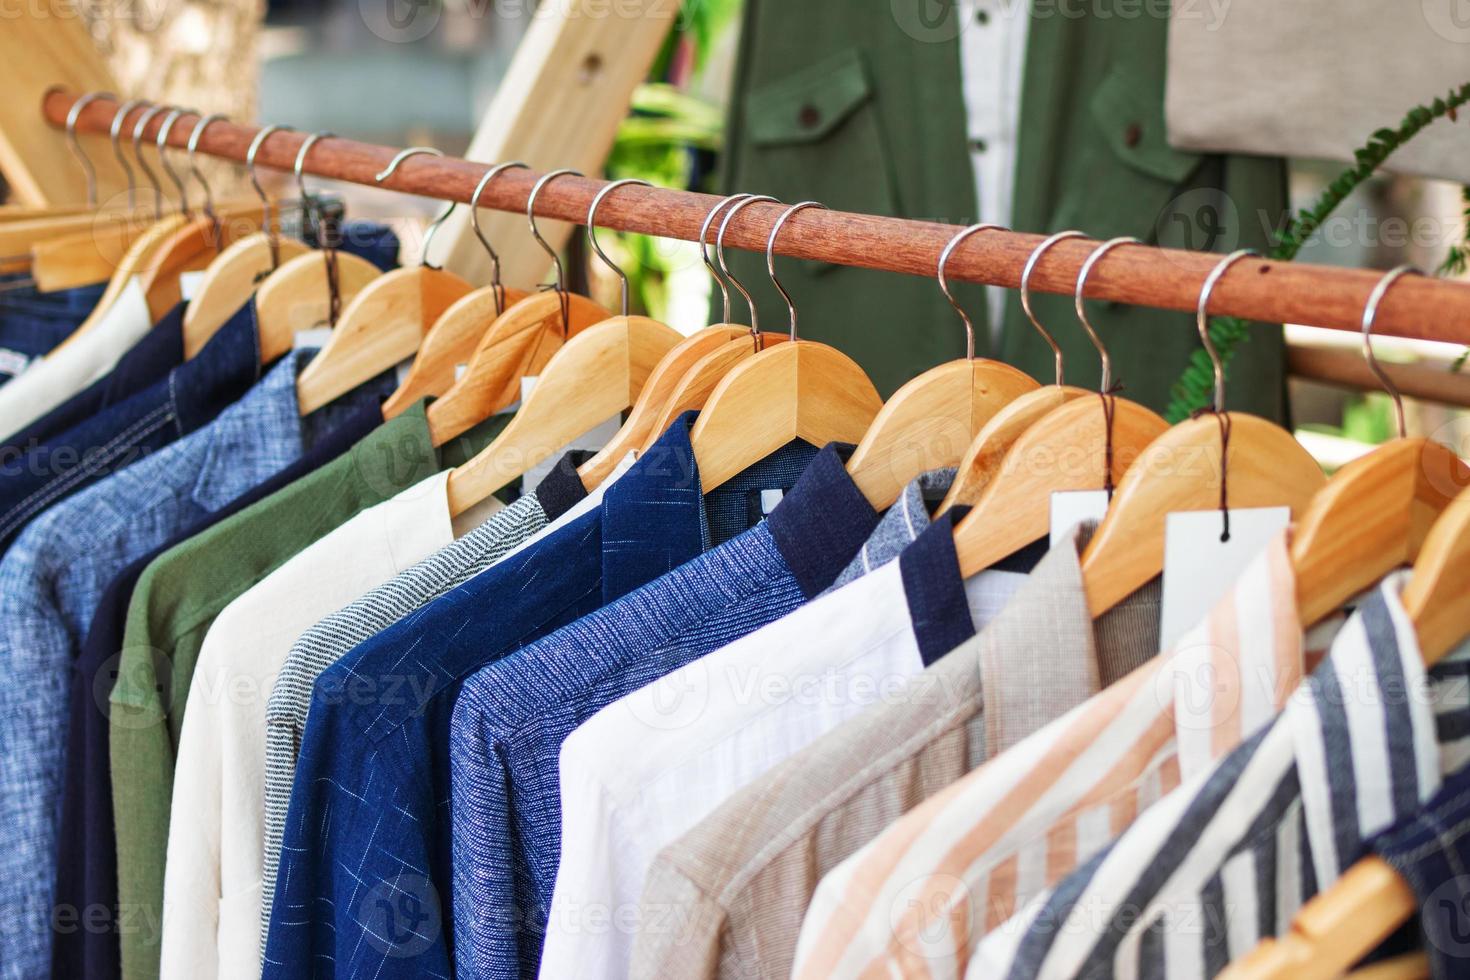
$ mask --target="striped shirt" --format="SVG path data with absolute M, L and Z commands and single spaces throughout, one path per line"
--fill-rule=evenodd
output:
M 1344 626 L 1323 663 L 1290 698 L 1280 718 L 1213 765 L 1195 757 L 1182 758 L 1182 789 L 1138 821 L 1127 833 L 986 940 L 971 965 L 970 977 L 1042 977 L 1107 976 L 1188 978 L 1214 976 L 1264 938 L 1284 933 L 1303 902 L 1330 885 L 1368 850 L 1368 839 L 1421 808 L 1470 754 L 1465 732 L 1470 715 L 1470 643 L 1426 675 L 1413 626 L 1397 595 L 1408 575 L 1398 572 L 1387 579 Z
M 794 976 L 804 978 L 900 974 L 923 977 L 960 975 L 980 938 L 1111 841 L 1141 813 L 1180 783 L 1180 756 L 1195 751 L 1221 755 L 1271 720 L 1304 673 L 1305 645 L 1295 607 L 1295 587 L 1284 533 L 1262 552 L 1204 620 L 1178 640 L 1171 653 L 1145 665 L 914 809 L 825 877 L 814 896 L 798 942 Z

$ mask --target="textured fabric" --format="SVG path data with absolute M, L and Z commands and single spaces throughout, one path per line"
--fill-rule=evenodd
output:
M 315 685 L 289 807 L 263 970 L 265 980 L 338 974 L 392 977 L 448 976 L 451 968 L 449 750 L 451 716 L 462 681 L 476 670 L 644 584 L 640 577 L 659 574 L 699 554 L 716 511 L 741 512 L 741 481 L 732 481 L 701 500 L 695 461 L 688 434 L 695 413 L 685 413 L 607 493 L 600 507 L 506 559 L 372 638 L 321 674 Z M 794 466 L 787 452 L 763 467 L 779 475 Z M 811 447 L 792 447 L 796 456 L 810 456 Z
M 164 887 L 164 922 L 160 975 L 166 980 L 202 980 L 223 977 L 257 980 L 259 973 L 266 699 L 292 643 L 313 623 L 455 540 L 447 492 L 448 472 L 441 472 L 354 516 L 304 549 L 224 608 L 209 629 L 190 685 L 175 771 Z
M 54 351 L 0 388 L 0 439 L 5 441 L 108 373 L 125 353 L 148 332 L 152 323 L 143 288 L 137 277 L 132 277 L 106 313 L 82 336 Z
M 1158 651 L 1158 589 L 1139 590 L 1093 626 L 1082 587 L 1077 531 L 1050 550 L 998 616 L 976 636 L 917 675 L 904 679 L 876 706 L 843 723 L 739 791 L 657 855 L 644 886 L 630 975 L 639 978 L 681 977 L 762 978 L 789 977 L 802 918 L 821 877 L 900 817 L 983 762 L 1097 692 L 1101 664 L 1129 661 Z
M 573 729 L 619 698 L 801 606 L 828 584 L 868 536 L 879 518 L 849 477 L 835 445 L 818 454 L 766 522 L 533 645 L 478 672 L 467 681 L 455 709 L 452 744 L 456 968 L 475 977 L 535 977 L 542 943 L 560 858 L 563 876 L 595 872 L 584 851 L 563 854 L 561 831 L 575 820 L 597 819 L 597 800 L 558 790 L 558 754 Z M 547 976 L 599 974 L 598 966 L 564 934 L 563 955 L 541 964 Z M 603 899 L 574 884 L 571 899 L 582 912 Z
M 822 879 L 802 927 L 793 976 L 807 978 L 867 970 L 962 972 L 980 938 L 1044 888 L 1104 847 L 1132 818 L 1179 784 L 1181 758 L 1235 744 L 1271 719 L 1304 672 L 1304 642 L 1296 616 L 1295 587 L 1283 532 L 1252 564 L 1208 616 L 1176 643 L 1170 655 L 1150 662 L 916 807 Z M 1233 695 L 1226 701 L 1198 688 L 1212 681 Z M 934 928 L 940 916 L 954 928 Z
M 298 458 L 320 424 L 330 425 L 332 412 L 304 423 L 296 411 L 295 382 L 305 355 L 288 357 L 211 424 L 60 503 L 32 521 L 0 561 L 0 660 L 7 682 L 0 691 L 0 758 L 5 759 L 0 809 L 0 910 L 14 926 L 0 935 L 0 977 L 33 977 L 46 974 L 51 941 L 47 925 L 55 874 L 54 860 L 69 671 L 105 586 L 120 569 L 203 514 L 217 508 Z
M 242 396 L 261 375 L 253 302 L 236 314 L 195 357 L 142 391 L 65 432 L 30 448 L 14 465 L 0 465 L 0 553 L 36 514 L 203 426 Z M 182 306 L 170 313 L 174 332 L 181 330 Z
M 31 277 L 26 273 L 0 276 L 0 386 L 27 369 L 38 359 L 62 343 L 88 316 L 102 295 L 105 285 L 101 284 L 43 294 L 35 286 L 22 283 Z
M 422 402 L 380 427 L 344 457 L 162 555 L 140 577 L 131 599 L 116 682 L 110 694 L 109 739 L 118 857 L 119 895 L 124 909 L 152 925 L 122 932 L 125 980 L 157 975 L 163 879 L 174 763 L 192 677 L 207 630 L 224 607 L 304 547 L 362 511 L 439 470 L 442 456 L 433 449 Z M 396 385 L 391 373 L 367 384 L 353 400 L 374 402 Z
M 1146 978 L 1212 977 L 1267 937 L 1284 932 L 1304 901 L 1328 887 L 1368 851 L 1368 839 L 1415 813 L 1439 790 L 1444 774 L 1464 764 L 1470 751 L 1464 734 L 1470 721 L 1470 643 L 1426 674 L 1413 626 L 1398 597 L 1408 573 L 1393 573 L 1356 612 L 1334 641 L 1328 656 L 1289 700 L 1276 721 L 1217 760 L 1181 752 L 1184 784 L 1122 835 L 1007 925 L 972 964 L 968 977 L 1056 977 L 1125 975 Z
M 1431 964 L 1434 980 L 1454 980 L 1470 974 L 1470 935 L 1466 931 L 1466 917 L 1470 912 L 1470 813 L 1470 768 L 1463 768 L 1446 778 L 1438 793 L 1420 810 L 1367 842 L 1368 848 L 1397 870 L 1414 891 L 1420 910 L 1418 925 Z M 1447 736 L 1441 724 L 1440 739 Z
M 269 697 L 266 718 L 264 849 L 260 933 L 262 949 L 268 932 L 284 826 L 313 686 L 318 676 L 351 649 L 466 582 L 544 532 L 557 530 L 586 511 L 582 508 L 599 506 L 604 492 L 626 471 L 627 459 L 590 495 L 572 465 L 561 465 L 575 455 L 569 452 L 536 488 L 463 537 L 304 631 L 290 649 Z
M 379 406 L 367 405 L 336 427 L 294 463 L 221 508 L 203 516 L 173 538 L 132 563 L 107 584 L 70 677 L 69 722 L 57 860 L 52 977 L 56 980 L 85 977 L 89 980 L 115 980 L 121 976 L 116 849 L 109 750 L 107 697 L 116 667 L 115 658 L 122 647 L 129 601 L 138 578 L 157 556 L 304 477 L 350 449 L 383 422 Z M 66 918 L 85 921 L 87 928 L 66 928 Z
M 931 524 L 931 506 L 938 504 L 953 483 L 957 471 L 953 467 L 925 472 L 906 485 L 897 501 L 885 512 L 869 538 L 850 563 L 837 577 L 827 591 L 833 591 L 897 558 L 904 549 Z
M 103 410 L 130 398 L 166 376 L 183 362 L 182 311 L 182 305 L 167 314 L 127 351 L 112 370 L 91 385 L 11 437 L 0 448 L 0 453 L 25 452 L 91 418 Z

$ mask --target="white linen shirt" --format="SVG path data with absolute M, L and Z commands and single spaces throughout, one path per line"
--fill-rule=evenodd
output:
M 648 871 L 659 852 L 702 820 L 729 796 L 857 713 L 904 690 L 904 681 L 985 626 L 1027 576 L 1016 572 L 987 571 L 962 583 L 954 556 L 951 521 L 941 518 L 893 562 L 605 707 L 571 734 L 559 755 L 563 823 L 561 854 L 541 964 L 541 977 L 615 978 L 628 976 L 636 930 L 616 928 L 619 918 L 637 911 Z M 589 927 L 600 918 L 614 928 Z
M 264 828 L 265 715 L 268 697 L 292 643 L 306 628 L 455 540 L 444 471 L 353 517 L 301 552 L 227 606 L 208 630 L 189 691 L 176 766 L 165 876 L 161 977 L 165 980 L 203 980 L 214 977 L 257 980 L 261 972 L 260 923 Z
M 80 392 L 112 370 L 123 355 L 150 330 L 152 322 L 144 291 L 137 277 L 132 277 L 121 291 L 113 305 L 87 333 L 50 353 L 0 388 L 0 440 L 19 432 Z

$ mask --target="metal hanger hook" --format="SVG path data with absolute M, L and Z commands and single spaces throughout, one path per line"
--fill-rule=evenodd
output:
M 219 220 L 214 209 L 211 189 L 197 164 L 196 154 L 199 141 L 209 124 L 228 118 L 222 113 L 211 113 L 200 118 L 191 133 L 187 145 L 187 157 L 191 173 L 201 186 L 204 196 L 204 212 L 211 220 L 215 226 L 218 241 Z
M 312 146 L 320 139 L 336 137 L 334 133 L 327 131 L 319 131 L 308 136 L 302 143 L 298 150 L 293 167 L 293 174 L 297 184 L 299 195 L 304 204 L 310 198 L 304 182 L 304 167 L 307 156 Z
M 93 209 L 97 208 L 97 182 L 95 168 L 81 147 L 75 131 L 80 114 L 89 103 L 106 97 L 115 101 L 117 97 L 111 93 L 98 91 L 85 94 L 76 100 L 67 115 L 65 133 L 70 149 L 82 167 L 86 178 L 87 201 L 88 207 Z
M 992 223 L 979 223 L 967 227 L 952 238 L 946 245 L 939 256 L 937 268 L 937 276 L 940 287 L 947 300 L 962 320 L 966 333 L 966 360 L 974 360 L 974 333 L 972 321 L 963 308 L 953 296 L 948 284 L 945 274 L 946 265 L 954 250 L 966 239 L 973 234 L 987 230 L 1005 230 L 1000 225 Z
M 722 298 L 723 318 L 722 322 L 729 323 L 731 319 L 731 303 L 728 284 L 710 258 L 707 245 L 707 238 L 711 224 L 720 211 L 733 202 L 753 196 L 743 192 L 727 196 L 717 203 L 706 216 L 701 226 L 699 244 L 702 260 L 715 284 L 720 290 Z
M 526 213 L 530 230 L 536 240 L 553 261 L 555 270 L 555 288 L 560 299 L 564 339 L 568 336 L 570 328 L 569 303 L 565 286 L 563 265 L 559 254 L 541 235 L 535 221 L 535 202 L 544 186 L 557 177 L 568 175 L 580 177 L 584 175 L 568 167 L 548 172 L 538 179 L 527 197 Z
M 140 116 L 134 126 L 131 139 L 135 156 L 141 169 L 154 190 L 154 205 L 155 219 L 161 218 L 163 197 L 161 185 L 152 169 L 148 166 L 141 149 L 142 134 L 153 117 L 168 108 L 162 105 L 150 105 Z
M 1223 363 L 1209 335 L 1207 308 L 1209 298 L 1216 285 L 1230 267 L 1239 260 L 1260 254 L 1249 248 L 1237 250 L 1224 257 L 1210 272 L 1203 283 L 1197 304 L 1196 325 L 1202 343 L 1212 363 L 1214 386 L 1213 407 L 1217 414 L 1225 411 L 1225 384 Z
M 1363 352 L 1368 365 L 1393 400 L 1399 438 L 1405 438 L 1407 434 L 1405 412 L 1401 395 L 1397 387 L 1380 365 L 1374 353 L 1371 340 L 1371 332 L 1381 301 L 1393 283 L 1406 274 L 1423 275 L 1418 269 L 1411 265 L 1405 264 L 1394 268 L 1384 275 L 1374 287 L 1365 305 L 1362 317 L 1362 340 Z
M 443 152 L 433 147 L 418 146 L 407 148 L 396 154 L 385 168 L 374 176 L 376 182 L 381 183 L 391 178 L 401 162 L 416 155 L 430 155 L 443 158 Z M 420 266 L 436 268 L 428 264 L 428 254 L 433 239 L 440 227 L 457 206 L 457 202 L 450 201 L 446 209 L 435 218 L 427 227 L 420 253 Z
M 1091 253 L 1080 268 L 1074 292 L 1074 306 L 1076 314 L 1094 346 L 1100 354 L 1101 364 L 1100 392 L 1105 394 L 1110 391 L 1112 381 L 1111 358 L 1098 333 L 1086 316 L 1084 301 L 1084 294 L 1086 282 L 1094 266 L 1108 252 L 1118 246 L 1125 244 L 1143 244 L 1138 238 L 1123 236 L 1107 240 Z
M 797 338 L 797 315 L 791 296 L 776 276 L 774 265 L 774 246 L 780 231 L 789 218 L 803 209 L 812 208 L 827 209 L 827 205 L 814 201 L 805 201 L 793 205 L 781 214 L 774 224 L 769 235 L 765 251 L 767 271 L 772 283 L 781 295 L 788 308 L 788 332 L 790 341 L 795 342 Z
M 629 309 L 629 282 L 627 274 L 605 254 L 597 241 L 595 234 L 595 220 L 597 210 L 604 198 L 616 188 L 628 185 L 652 186 L 649 181 L 636 178 L 626 178 L 609 183 L 597 193 L 590 205 L 586 225 L 586 233 L 590 246 L 600 259 L 616 273 L 621 282 L 621 315 L 627 317 Z
M 127 115 L 137 107 L 151 105 L 147 100 L 137 99 L 130 99 L 120 103 L 110 126 L 109 137 L 115 158 L 123 170 L 127 182 L 128 204 L 130 209 L 136 208 L 136 181 L 134 172 L 123 151 L 120 142 L 120 137 L 123 123 Z
M 261 200 L 263 209 L 263 224 L 271 257 L 271 271 L 279 267 L 279 242 L 272 216 L 272 203 L 259 181 L 255 165 L 255 160 L 259 150 L 267 138 L 275 132 L 283 130 L 291 130 L 291 127 L 268 125 L 258 131 L 247 150 L 246 165 L 250 181 Z
M 1052 235 L 1041 242 L 1028 258 L 1023 268 L 1020 280 L 1020 300 L 1023 311 L 1033 326 L 1041 335 L 1053 351 L 1055 363 L 1055 384 L 1060 387 L 1064 382 L 1063 364 L 1063 351 L 1050 332 L 1043 325 L 1034 313 L 1031 302 L 1030 285 L 1030 278 L 1042 255 L 1057 242 L 1072 238 L 1086 238 L 1080 230 L 1066 230 Z
M 722 273 L 744 298 L 748 305 L 751 323 L 750 328 L 751 336 L 758 341 L 759 336 L 758 323 L 758 311 L 751 295 L 746 288 L 730 270 L 726 261 L 724 249 L 724 238 L 730 222 L 740 210 L 751 204 L 763 202 L 778 203 L 774 197 L 763 195 L 758 196 L 748 196 L 733 205 L 721 221 L 716 237 L 716 256 Z
M 478 218 L 480 197 L 491 181 L 505 170 L 516 168 L 529 169 L 528 165 L 519 161 L 511 161 L 498 164 L 490 168 L 481 179 L 473 192 L 470 204 L 470 218 L 473 231 L 490 258 L 492 265 L 492 274 L 491 283 L 495 300 L 497 315 L 504 312 L 504 295 L 501 283 L 501 269 L 500 258 L 481 229 Z
M 187 187 L 169 162 L 165 150 L 169 134 L 174 124 L 184 115 L 191 113 L 195 110 L 174 108 L 169 111 L 160 127 L 156 140 L 156 145 L 162 167 L 175 186 L 179 194 L 181 211 L 186 217 L 191 214 L 187 197 Z

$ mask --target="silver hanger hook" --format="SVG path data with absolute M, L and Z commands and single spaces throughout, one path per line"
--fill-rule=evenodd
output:
M 542 236 L 536 224 L 534 209 L 536 200 L 544 186 L 557 177 L 568 175 L 582 177 L 581 172 L 568 168 L 564 168 L 547 172 L 536 182 L 528 196 L 526 208 L 526 213 L 531 233 L 553 261 L 555 270 L 555 287 L 560 300 L 564 339 L 570 332 L 569 303 L 565 286 L 563 265 L 559 254 Z
M 120 137 L 123 123 L 127 115 L 136 108 L 151 104 L 145 100 L 137 99 L 130 99 L 120 103 L 110 126 L 109 137 L 115 158 L 124 172 L 127 183 L 128 205 L 130 209 L 136 208 L 136 181 L 134 172 L 123 151 L 120 142 Z
M 1215 413 L 1222 413 L 1225 409 L 1224 367 L 1212 340 L 1209 336 L 1207 308 L 1209 298 L 1216 285 L 1230 267 L 1239 260 L 1260 254 L 1249 248 L 1237 250 L 1224 257 L 1210 272 L 1203 283 L 1197 304 L 1196 325 L 1202 343 L 1212 363 L 1214 386 L 1213 404 Z
M 986 230 L 1004 230 L 1001 225 L 990 223 L 979 223 L 967 227 L 952 238 L 942 250 L 938 260 L 937 276 L 940 287 L 947 300 L 962 320 L 966 333 L 966 360 L 974 360 L 974 333 L 972 321 L 959 302 L 953 297 L 945 275 L 945 268 L 952 253 L 963 241 L 973 234 Z
M 731 319 L 731 303 L 728 284 L 710 258 L 707 245 L 707 238 L 711 224 L 720 211 L 731 203 L 753 196 L 747 193 L 736 193 L 725 197 L 714 206 L 706 216 L 701 226 L 699 244 L 702 260 L 715 284 L 719 288 L 722 298 L 723 318 L 722 322 L 729 323 Z
M 174 108 L 169 111 L 160 127 L 156 140 L 156 144 L 163 169 L 174 184 L 179 194 L 181 211 L 188 217 L 190 213 L 187 196 L 187 187 L 169 162 L 165 150 L 170 131 L 179 118 L 195 110 Z
M 1076 283 L 1074 297 L 1074 306 L 1076 313 L 1090 340 L 1099 353 L 1101 361 L 1100 393 L 1109 393 L 1112 378 L 1111 357 L 1096 330 L 1087 318 L 1084 303 L 1084 293 L 1086 282 L 1095 264 L 1109 251 L 1118 246 L 1125 244 L 1143 244 L 1138 238 L 1123 236 L 1107 240 L 1090 254 L 1081 267 Z
M 259 150 L 269 136 L 278 131 L 291 129 L 291 127 L 268 125 L 258 131 L 247 150 L 246 165 L 250 181 L 261 200 L 263 209 L 263 225 L 271 257 L 271 271 L 279 267 L 279 243 L 272 213 L 272 203 L 259 181 L 255 165 L 255 160 Z
M 310 196 L 307 191 L 304 181 L 304 167 L 307 156 L 312 146 L 320 139 L 336 137 L 334 133 L 327 131 L 319 131 L 308 136 L 302 143 L 298 150 L 293 167 L 293 174 L 297 184 L 299 196 L 303 202 L 303 207 Z
M 141 149 L 142 134 L 153 117 L 168 108 L 162 105 L 150 105 L 140 116 L 134 126 L 131 137 L 135 156 L 142 171 L 153 188 L 155 219 L 161 218 L 163 197 L 161 186 L 156 175 L 148 165 Z
M 1041 242 L 1028 258 L 1023 268 L 1020 280 L 1020 300 L 1023 311 L 1033 326 L 1041 335 L 1053 351 L 1055 364 L 1055 384 L 1059 386 L 1063 385 L 1063 352 L 1051 333 L 1044 327 L 1032 309 L 1029 280 L 1042 255 L 1057 242 L 1072 238 L 1082 238 L 1086 237 L 1082 232 L 1075 230 L 1066 230 L 1052 235 Z
M 407 148 L 396 154 L 385 168 L 374 176 L 376 182 L 381 183 L 391 177 L 402 161 L 417 155 L 430 155 L 443 158 L 443 152 L 433 147 L 417 146 Z M 433 239 L 440 227 L 457 206 L 457 202 L 450 201 L 445 210 L 436 217 L 427 227 L 420 253 L 420 266 L 436 268 L 428 264 L 428 254 Z
M 187 158 L 191 172 L 203 190 L 204 198 L 204 212 L 218 228 L 218 219 L 214 210 L 211 188 L 198 166 L 196 156 L 198 145 L 204 131 L 210 124 L 228 118 L 222 113 L 211 113 L 200 118 L 191 133 L 187 145 Z
M 751 321 L 750 328 L 751 336 L 758 339 L 759 335 L 758 324 L 758 311 L 751 295 L 746 288 L 730 270 L 726 261 L 724 249 L 724 238 L 730 222 L 742 209 L 751 204 L 765 202 L 777 203 L 776 198 L 766 195 L 748 196 L 734 204 L 725 215 L 720 224 L 716 237 L 716 255 L 721 271 L 731 284 L 737 289 L 747 302 L 749 308 Z
M 82 167 L 86 178 L 87 206 L 93 209 L 97 208 L 97 182 L 95 168 L 81 147 L 75 131 L 80 114 L 88 104 L 102 98 L 106 98 L 116 100 L 116 96 L 108 92 L 89 92 L 76 100 L 67 115 L 65 133 L 70 149 Z
M 529 169 L 528 165 L 518 160 L 495 165 L 484 174 L 473 192 L 470 204 L 470 219 L 474 233 L 487 253 L 492 263 L 492 276 L 491 280 L 497 315 L 504 312 L 504 295 L 501 283 L 501 269 L 500 258 L 481 229 L 478 218 L 480 197 L 490 182 L 501 173 L 511 168 Z
M 1423 275 L 1420 271 L 1411 265 L 1404 264 L 1392 269 L 1382 277 L 1374 287 L 1365 305 L 1362 317 L 1362 340 L 1363 352 L 1368 365 L 1390 396 L 1394 404 L 1399 439 L 1407 436 L 1405 412 L 1401 395 L 1397 387 L 1379 364 L 1372 348 L 1371 333 L 1380 303 L 1392 284 L 1406 274 Z
M 609 183 L 597 193 L 590 205 L 586 225 L 586 234 L 590 245 L 599 258 L 618 275 L 621 285 L 621 315 L 627 317 L 629 309 L 629 282 L 626 273 L 619 267 L 604 253 L 596 239 L 595 232 L 595 219 L 597 210 L 604 198 L 615 189 L 627 185 L 633 184 L 649 187 L 653 185 L 648 181 L 636 178 L 626 178 Z
M 804 201 L 790 207 L 780 215 L 772 227 L 766 246 L 765 252 L 767 271 L 772 283 L 780 294 L 788 308 L 788 332 L 790 341 L 795 342 L 797 338 L 797 315 L 791 296 L 776 276 L 774 265 L 774 246 L 780 231 L 788 219 L 801 210 L 811 208 L 827 209 L 827 205 L 814 201 Z

